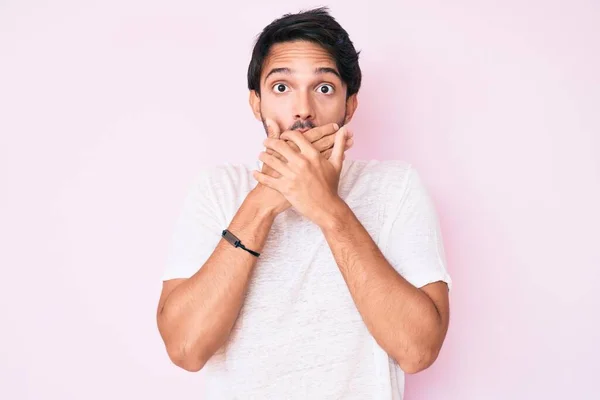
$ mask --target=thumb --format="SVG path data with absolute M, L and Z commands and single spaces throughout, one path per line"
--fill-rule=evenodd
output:
M 347 133 L 348 131 L 346 126 L 342 126 L 336 133 L 334 144 L 331 157 L 329 159 L 338 172 L 341 170 L 344 158 L 345 145 L 347 138 Z
M 280 136 L 280 130 L 278 124 L 274 121 L 270 119 L 265 119 L 265 124 L 267 132 L 267 136 L 271 138 L 277 138 L 277 140 Z

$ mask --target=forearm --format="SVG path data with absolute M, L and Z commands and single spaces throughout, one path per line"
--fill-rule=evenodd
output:
M 405 371 L 415 370 L 436 356 L 443 339 L 442 321 L 434 304 L 427 295 L 404 279 L 388 262 L 374 241 L 348 206 L 340 198 L 340 203 L 332 207 L 333 212 L 327 223 L 320 227 L 324 235 L 356 305 L 369 331 L 383 349 L 398 362 Z
M 199 370 L 227 339 L 241 309 L 251 276 L 258 258 L 243 249 L 234 247 L 224 239 L 221 239 L 212 254 L 198 272 L 180 284 L 169 294 L 159 315 L 159 327 L 171 358 L 193 370 Z M 244 201 L 227 228 L 238 237 L 246 247 L 261 253 L 274 220 L 274 215 L 254 201 L 251 193 Z

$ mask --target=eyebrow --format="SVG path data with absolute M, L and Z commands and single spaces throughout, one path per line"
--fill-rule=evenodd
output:
M 270 75 L 278 73 L 289 75 L 293 74 L 295 72 L 289 68 L 285 67 L 281 67 L 279 68 L 275 68 L 271 69 L 264 79 L 265 83 Z M 330 73 L 336 75 L 341 81 L 341 77 L 336 69 L 328 67 L 319 67 L 314 70 L 314 73 L 319 75 L 324 74 L 328 74 Z

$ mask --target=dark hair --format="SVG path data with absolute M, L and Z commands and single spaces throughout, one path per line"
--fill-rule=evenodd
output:
M 347 87 L 347 97 L 358 92 L 361 84 L 361 71 L 358 61 L 360 51 L 356 51 L 347 33 L 333 17 L 329 15 L 327 6 L 293 14 L 286 14 L 265 27 L 256 40 L 248 70 L 247 78 L 249 90 L 255 90 L 260 96 L 260 79 L 264 62 L 272 46 L 277 43 L 301 40 L 313 42 L 324 48 L 330 55 L 334 59 L 342 80 Z

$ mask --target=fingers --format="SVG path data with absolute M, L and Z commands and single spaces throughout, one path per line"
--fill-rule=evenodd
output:
M 330 123 L 324 125 L 313 128 L 307 131 L 303 134 L 309 142 L 313 143 L 327 136 L 334 134 L 339 128 L 338 124 L 334 123 Z
M 324 158 L 329 159 L 332 153 L 333 149 L 333 143 L 332 145 L 325 149 L 321 151 L 321 154 Z M 350 138 L 346 140 L 345 144 L 344 151 L 346 151 L 353 147 L 354 141 L 352 138 Z
M 291 172 L 290 167 L 289 169 L 288 164 L 283 162 L 277 158 L 264 152 L 259 153 L 259 158 L 263 163 L 268 165 L 274 170 L 280 174 L 286 176 Z
M 272 138 L 279 138 L 281 132 L 277 123 L 273 120 L 266 118 L 264 122 L 267 133 L 267 137 Z M 280 177 L 281 175 L 263 161 L 262 164 L 261 172 L 268 175 L 272 176 L 276 178 Z M 283 157 L 278 153 L 274 152 L 271 148 L 265 147 L 265 152 L 273 156 L 278 158 Z
M 281 192 L 279 180 L 276 179 L 270 176 L 255 170 L 253 170 L 252 173 L 253 176 L 259 183 L 276 190 L 280 192 Z
M 273 120 L 269 118 L 265 118 L 265 124 L 267 132 L 267 136 L 270 138 L 275 138 L 279 139 L 282 133 L 280 129 L 278 124 Z M 272 155 L 285 162 L 287 162 L 287 159 L 277 152 L 269 148 L 266 148 L 266 152 L 271 155 Z M 294 150 L 299 153 L 300 149 L 294 142 L 289 140 L 284 141 Z
M 301 155 L 295 151 L 284 141 L 284 137 L 280 137 L 282 139 L 268 138 L 263 141 L 263 145 L 267 148 L 270 148 L 276 152 L 277 152 L 287 159 L 288 163 L 293 163 L 297 162 Z M 285 134 L 294 133 L 299 134 L 298 132 L 294 132 L 286 131 Z
M 300 152 L 300 148 L 294 142 L 290 140 L 285 140 L 286 143 L 294 150 L 299 153 Z
M 342 162 L 344 159 L 344 151 L 345 143 L 348 138 L 348 134 L 346 125 L 336 132 L 335 141 L 332 154 L 330 160 L 331 162 L 338 171 L 340 171 L 342 167 Z
M 289 161 L 286 158 L 276 151 L 270 148 L 266 147 L 266 153 L 273 156 L 282 161 L 286 163 Z M 297 145 L 294 142 L 287 140 L 284 141 L 294 150 L 299 153 L 301 151 L 300 150 Z
M 333 147 L 333 144 L 335 139 L 335 135 L 334 134 L 330 134 L 328 135 L 323 137 L 311 143 L 318 151 L 322 152 L 328 149 Z
M 290 130 L 292 131 L 287 131 L 281 134 L 280 138 L 282 139 L 289 140 L 296 144 L 300 150 L 301 154 L 307 157 L 317 157 L 320 153 L 306 138 L 301 132 L 294 130 Z M 296 161 L 298 157 L 295 152 L 292 152 L 288 158 L 287 152 L 282 154 L 287 158 L 292 162 Z M 280 149 L 274 148 L 278 151 Z
M 321 155 L 326 159 L 330 159 L 333 152 L 333 146 L 328 148 L 321 152 Z M 353 145 L 354 143 L 352 138 L 348 138 L 350 139 L 346 139 L 346 142 L 344 150 L 344 154 L 342 158 L 343 159 L 345 159 L 345 151 L 349 150 Z
M 275 138 L 279 139 L 281 132 L 278 124 L 273 120 L 269 118 L 265 118 L 265 124 L 267 132 L 267 136 L 270 138 Z M 283 162 L 287 163 L 287 159 L 277 152 L 270 148 L 265 147 L 265 152 L 270 155 L 282 161 Z M 263 166 L 262 172 L 265 173 L 265 171 L 269 172 L 273 174 L 277 177 L 281 175 L 278 172 L 267 166 Z M 299 149 L 292 143 L 297 150 L 299 153 Z
M 316 141 L 312 143 L 313 147 L 314 147 L 321 152 L 333 147 L 335 140 L 335 134 L 329 134 Z M 348 139 L 350 140 L 346 142 L 346 144 L 350 143 L 353 144 L 353 139 Z M 351 138 L 353 134 L 350 132 L 348 132 Z
M 346 142 L 345 149 L 347 150 L 351 148 L 353 146 L 354 142 L 352 138 L 350 138 L 346 140 Z
M 286 162 L 287 164 L 287 159 L 279 153 L 276 151 L 270 148 L 266 147 L 265 149 L 266 153 L 275 157 L 283 162 Z
M 276 122 L 270 119 L 265 119 L 265 125 L 267 129 L 267 134 L 269 138 L 279 139 L 283 142 L 288 145 L 287 147 L 279 146 L 274 142 L 265 141 L 265 152 L 286 164 L 289 163 L 290 156 L 294 161 L 298 153 L 308 156 L 322 156 L 327 159 L 331 159 L 336 165 L 345 159 L 345 152 L 354 146 L 353 133 L 348 131 L 347 126 L 340 127 L 335 123 L 331 123 L 316 127 L 303 133 L 294 130 L 282 132 Z M 342 130 L 345 132 L 338 139 L 338 132 Z M 337 153 L 336 150 L 336 143 L 340 143 Z
M 265 174 L 269 175 L 275 178 L 278 178 L 282 175 L 277 171 L 275 170 L 270 166 L 262 160 L 261 161 L 259 156 L 259 159 L 262 163 L 261 172 Z
M 274 121 L 270 119 L 266 118 L 265 120 L 265 124 L 267 132 L 267 136 L 270 137 L 275 138 L 279 138 L 281 132 L 277 123 Z

